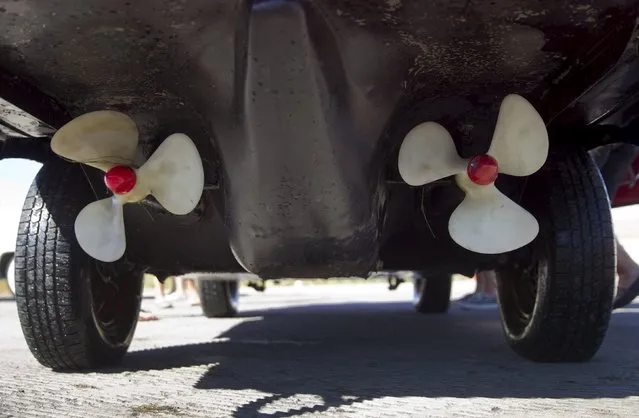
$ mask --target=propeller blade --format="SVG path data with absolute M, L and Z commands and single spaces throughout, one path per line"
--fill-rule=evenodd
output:
M 52 150 L 61 157 L 77 162 L 92 166 L 106 172 L 115 165 L 132 165 L 138 144 L 138 131 L 134 121 L 122 113 L 111 111 L 97 111 L 82 115 L 72 120 L 57 131 L 52 138 L 51 145 Z
M 89 204 L 81 210 L 75 222 L 75 232 L 77 240 L 81 247 L 87 254 L 96 259 L 105 262 L 112 262 L 121 258 L 125 253 L 126 245 L 122 203 L 117 198 L 113 197 L 100 200 Z
M 138 170 L 139 181 L 143 184 L 165 209 L 174 214 L 183 215 L 192 211 L 199 202 L 204 186 L 204 175 L 201 157 L 195 145 L 189 137 L 183 134 L 173 134 L 166 139 L 151 156 L 147 162 Z
M 413 186 L 419 186 L 462 172 L 466 170 L 467 161 L 461 158 L 457 152 L 454 142 L 449 132 L 440 124 L 433 122 L 426 122 L 415 127 L 406 136 L 399 151 L 398 164 L 399 173 L 406 183 Z
M 520 248 L 534 240 L 539 231 L 539 226 L 535 218 L 526 210 L 511 200 L 492 184 L 487 186 L 467 186 L 463 189 L 468 192 L 465 198 L 452 214 L 449 221 L 449 232 L 453 240 L 461 246 L 473 252 L 485 254 L 498 254 L 508 252 Z
M 549 146 L 548 135 L 544 121 L 539 114 L 529 102 L 520 95 L 507 95 L 502 102 L 490 148 L 487 152 L 499 162 L 499 172 L 515 176 L 529 176 L 541 168 L 547 159 Z

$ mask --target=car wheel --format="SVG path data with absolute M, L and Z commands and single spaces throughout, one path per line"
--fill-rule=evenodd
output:
M 452 275 L 432 275 L 428 276 L 415 273 L 415 277 L 413 280 L 413 303 L 414 307 L 417 312 L 426 314 L 431 313 L 443 313 L 447 312 L 450 303 L 450 299 L 452 284 Z
M 540 225 L 540 235 L 526 248 L 513 254 L 510 261 L 497 269 L 498 291 L 503 329 L 510 346 L 524 358 L 541 362 L 581 362 L 590 360 L 598 350 L 606 334 L 610 317 L 615 281 L 615 248 L 610 209 L 605 188 L 596 166 L 584 151 L 560 154 L 552 152 L 544 168 L 529 178 L 522 199 L 522 204 L 536 216 Z
M 202 311 L 207 318 L 212 318 L 231 317 L 236 316 L 238 312 L 239 290 L 239 280 L 218 280 L 212 279 L 198 278 L 198 288 Z
M 43 365 L 58 370 L 90 369 L 117 364 L 128 350 L 137 323 L 142 294 L 143 276 L 141 271 L 123 262 L 101 263 L 86 255 L 76 242 L 74 231 L 74 221 L 80 210 L 96 198 L 82 168 L 62 161 L 52 161 L 45 164 L 34 180 L 25 201 L 19 227 L 15 258 L 15 288 L 19 318 L 26 341 L 34 357 Z

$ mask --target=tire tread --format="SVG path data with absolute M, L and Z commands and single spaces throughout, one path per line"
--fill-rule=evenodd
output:
M 590 360 L 597 352 L 605 337 L 610 317 L 614 289 L 615 261 L 615 250 L 610 206 L 604 184 L 597 168 L 586 152 L 552 155 L 547 165 L 540 174 L 549 188 L 549 210 L 550 245 L 554 247 L 549 262 L 549 279 L 543 301 L 538 303 L 533 314 L 532 323 L 524 336 L 517 339 L 508 338 L 511 345 L 519 354 L 534 361 L 547 362 L 581 362 Z
M 87 285 L 79 277 L 76 266 L 89 258 L 74 241 L 74 220 L 81 207 L 95 198 L 88 182 L 77 181 L 86 174 L 79 166 L 56 160 L 44 164 L 28 191 L 21 215 L 16 242 L 15 263 L 16 300 L 19 318 L 25 339 L 32 354 L 42 365 L 57 370 L 78 370 L 117 363 L 125 353 L 128 346 L 108 348 L 99 340 L 95 326 L 87 313 Z
M 230 283 L 226 281 L 222 281 L 206 279 L 198 279 L 198 288 L 202 311 L 207 318 L 211 318 L 232 317 L 237 315 L 237 309 L 232 301 L 233 297 L 238 297 L 231 294 L 231 288 Z
M 450 305 L 450 298 L 452 286 L 452 275 L 427 278 L 427 276 L 422 276 L 421 280 L 426 280 L 420 294 L 415 296 L 414 308 L 419 313 L 425 314 L 442 313 L 447 312 Z

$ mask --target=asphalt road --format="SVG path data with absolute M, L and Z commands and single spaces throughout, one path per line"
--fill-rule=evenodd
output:
M 59 374 L 44 369 L 30 356 L 21 334 L 13 302 L 0 302 L 0 416 L 67 416 L 90 417 L 149 416 L 209 416 L 213 417 L 296 416 L 396 417 L 417 416 L 636 416 L 639 410 L 639 306 L 615 313 L 603 348 L 592 362 L 585 364 L 553 365 L 530 363 L 516 356 L 505 344 L 496 312 L 466 312 L 453 307 L 448 315 L 426 317 L 413 313 L 410 305 L 411 285 L 405 284 L 392 293 L 382 285 L 357 285 L 269 288 L 266 293 L 243 295 L 241 318 L 209 320 L 201 316 L 198 308 L 179 306 L 159 313 L 161 321 L 140 323 L 131 351 L 120 368 L 96 373 Z M 471 284 L 464 281 L 455 283 L 456 297 L 470 289 Z

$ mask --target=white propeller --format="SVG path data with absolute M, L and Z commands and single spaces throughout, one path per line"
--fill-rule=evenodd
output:
M 547 130 L 543 119 L 529 102 L 519 95 L 508 95 L 502 102 L 490 147 L 486 155 L 480 155 L 467 160 L 458 155 L 453 139 L 444 127 L 434 122 L 420 124 L 410 131 L 404 140 L 399 151 L 398 166 L 401 177 L 410 185 L 419 186 L 453 175 L 466 196 L 462 202 L 453 212 L 449 220 L 449 231 L 453 240 L 466 249 L 479 253 L 496 254 L 512 251 L 531 242 L 539 233 L 539 225 L 533 216 L 498 190 L 493 183 L 499 173 L 517 176 L 528 176 L 540 169 L 547 159 L 549 146 Z
M 123 256 L 126 246 L 123 212 L 123 204 L 138 202 L 151 194 L 167 211 L 181 216 L 192 211 L 199 202 L 204 186 L 204 175 L 202 161 L 196 147 L 190 138 L 183 134 L 171 134 L 138 170 L 132 166 L 138 143 L 138 131 L 134 122 L 124 114 L 111 111 L 98 111 L 83 115 L 71 121 L 56 132 L 51 141 L 52 150 L 60 156 L 73 161 L 90 165 L 105 172 L 105 184 L 115 194 L 111 197 L 91 203 L 81 210 L 75 221 L 76 237 L 82 249 L 95 259 L 106 262 L 116 261 Z

